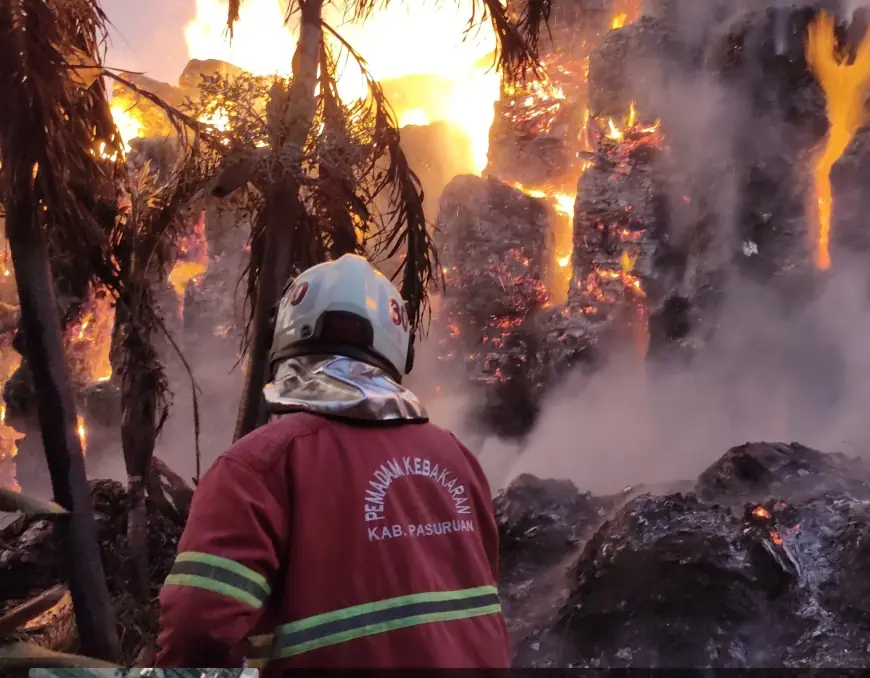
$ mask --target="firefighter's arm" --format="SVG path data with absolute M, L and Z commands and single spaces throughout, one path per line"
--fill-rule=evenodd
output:
M 195 491 L 189 517 L 180 542 L 177 559 L 160 593 L 160 619 L 159 652 L 156 665 L 160 667 L 241 667 L 246 649 L 246 639 L 262 615 L 263 607 L 270 595 L 288 527 L 288 511 L 285 500 L 271 491 L 265 474 L 251 467 L 244 461 L 224 456 L 219 459 L 205 475 Z

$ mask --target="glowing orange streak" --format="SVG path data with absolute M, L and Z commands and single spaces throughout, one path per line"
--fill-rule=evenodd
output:
M 830 125 L 824 148 L 818 159 L 813 172 L 817 207 L 818 233 L 814 260 L 817 267 L 824 270 L 830 266 L 830 254 L 829 250 L 832 208 L 831 169 L 847 148 L 855 133 L 864 121 L 863 107 L 867 97 L 867 89 L 870 82 L 870 29 L 866 32 L 857 50 L 854 64 L 845 64 L 837 55 L 834 19 L 822 12 L 809 27 L 806 51 L 807 62 L 825 93 L 827 114 Z

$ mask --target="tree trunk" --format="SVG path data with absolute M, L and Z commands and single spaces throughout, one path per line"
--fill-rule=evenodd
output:
M 56 522 L 65 557 L 76 620 L 84 653 L 99 659 L 115 660 L 121 655 L 109 593 L 100 554 L 93 504 L 90 496 L 81 444 L 77 432 L 76 412 L 71 388 L 69 367 L 65 359 L 44 234 L 35 217 L 36 206 L 32 190 L 31 172 L 19 171 L 7 208 L 6 232 L 12 256 L 19 296 L 22 328 L 26 337 L 25 351 L 32 373 L 40 425 L 55 501 L 71 512 Z
M 253 314 L 250 350 L 242 398 L 234 436 L 234 442 L 265 423 L 268 417 L 262 392 L 269 378 L 269 355 L 272 337 L 271 316 L 284 285 L 292 273 L 291 258 L 294 254 L 294 230 L 299 224 L 286 224 L 287 216 L 294 213 L 298 197 L 298 184 L 281 177 L 284 173 L 279 163 L 264 207 L 266 222 L 264 234 L 263 259 L 259 273 L 256 303 Z M 311 130 L 316 109 L 315 93 L 319 53 L 322 38 L 321 15 L 323 0 L 300 0 L 301 17 L 300 36 L 293 59 L 293 79 L 280 118 L 272 120 L 273 133 L 272 146 L 277 151 L 281 146 L 301 154 Z
M 128 490 L 129 510 L 127 522 L 127 536 L 131 559 L 133 587 L 135 595 L 143 602 L 150 600 L 147 516 L 145 501 L 145 487 L 157 436 L 157 411 L 159 387 L 159 374 L 154 363 L 146 326 L 129 313 L 137 314 L 138 300 L 148 292 L 143 281 L 144 272 L 137 270 L 139 261 L 136 257 L 131 268 L 132 286 L 126 296 L 126 309 L 121 304 L 115 314 L 124 310 L 124 327 L 122 331 L 123 365 L 121 380 L 121 429 L 122 447 L 128 478 Z

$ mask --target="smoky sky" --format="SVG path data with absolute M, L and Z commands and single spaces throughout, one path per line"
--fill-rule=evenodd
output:
M 195 17 L 195 0 L 153 0 L 149 2 L 132 2 L 128 0 L 102 0 L 102 6 L 112 25 L 110 29 L 111 43 L 108 47 L 107 66 L 141 72 L 160 81 L 175 84 L 187 61 L 187 52 L 184 36 L 184 26 Z

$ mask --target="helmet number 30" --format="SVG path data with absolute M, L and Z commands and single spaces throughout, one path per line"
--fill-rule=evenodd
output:
M 309 286 L 308 282 L 303 281 L 301 284 L 292 286 L 290 292 L 290 302 L 291 306 L 296 306 L 302 301 L 307 291 Z
M 407 310 L 404 304 L 401 304 L 394 299 L 390 299 L 391 318 L 394 324 L 401 327 L 404 331 L 408 331 L 408 327 L 409 323 L 407 314 Z

